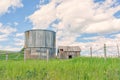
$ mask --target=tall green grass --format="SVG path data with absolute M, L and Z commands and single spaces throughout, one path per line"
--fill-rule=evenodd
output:
M 79 57 L 80 58 L 76 58 L 67 60 L 60 60 L 56 59 L 50 60 L 48 62 L 44 60 L 28 60 L 24 62 L 23 60 L 14 61 L 12 60 L 5 61 L 5 60 L 0 61 L 0 80 L 120 80 L 120 59 L 118 58 L 109 58 L 105 60 L 103 59 L 105 58 L 95 58 Z

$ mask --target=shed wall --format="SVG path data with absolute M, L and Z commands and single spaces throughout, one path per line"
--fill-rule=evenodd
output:
M 70 54 L 72 57 L 76 57 L 80 56 L 80 51 L 62 51 L 64 52 L 60 51 L 59 54 L 59 58 L 64 59 L 68 59 L 69 57 Z

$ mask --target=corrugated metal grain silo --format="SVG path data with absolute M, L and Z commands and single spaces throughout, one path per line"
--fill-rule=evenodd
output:
M 56 33 L 53 31 L 48 30 L 34 29 L 35 30 L 30 30 L 25 32 L 25 48 L 24 55 L 25 53 L 24 57 L 27 59 L 35 58 L 42 59 L 46 59 L 47 57 L 47 52 L 49 54 L 49 58 L 51 58 L 55 56 L 56 48 Z

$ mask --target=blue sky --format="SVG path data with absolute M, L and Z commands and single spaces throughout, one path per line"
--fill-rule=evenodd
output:
M 120 36 L 119 34 L 120 32 L 120 0 L 84 0 L 86 1 L 80 0 L 6 0 L 1 0 L 0 7 L 0 49 L 2 50 L 6 50 L 19 51 L 24 45 L 24 33 L 26 30 L 35 29 L 47 29 L 56 31 L 57 37 L 56 36 L 57 42 L 57 46 L 62 45 L 77 45 L 84 49 L 91 46 L 95 47 L 99 45 L 100 46 L 101 46 L 105 43 L 110 44 L 108 45 L 119 43 L 118 41 Z

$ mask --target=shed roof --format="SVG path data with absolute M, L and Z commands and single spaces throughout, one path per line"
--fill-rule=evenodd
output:
M 63 49 L 63 51 L 81 51 L 80 47 L 78 46 L 59 46 L 58 49 Z

